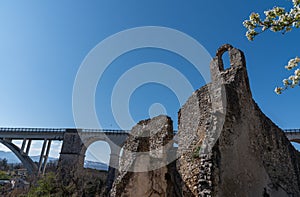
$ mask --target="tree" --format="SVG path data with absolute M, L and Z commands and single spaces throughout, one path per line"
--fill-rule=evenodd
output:
M 11 177 L 4 171 L 0 171 L 0 179 L 10 179 Z
M 253 13 L 249 16 L 249 20 L 244 20 L 243 24 L 247 29 L 246 36 L 248 40 L 253 41 L 254 37 L 265 31 L 270 30 L 274 32 L 281 32 L 284 34 L 290 31 L 294 28 L 300 28 L 300 0 L 292 0 L 293 3 L 290 11 L 286 11 L 286 9 L 281 7 L 275 7 L 272 9 L 264 11 L 265 16 L 263 20 L 258 13 Z M 294 88 L 295 86 L 299 85 L 300 79 L 300 69 L 298 68 L 300 61 L 300 57 L 296 57 L 291 59 L 285 67 L 288 70 L 295 70 L 293 75 L 288 78 L 283 80 L 283 87 L 275 87 L 275 93 L 280 94 L 285 90 L 290 87 L 290 88 Z
M 32 187 L 31 188 L 28 194 L 29 197 L 32 196 L 53 196 L 57 191 L 57 181 L 54 173 L 52 172 L 49 173 L 44 175 L 37 183 L 38 184 Z
M 2 170 L 7 171 L 9 168 L 8 161 L 5 157 L 4 159 L 0 159 L 0 170 Z

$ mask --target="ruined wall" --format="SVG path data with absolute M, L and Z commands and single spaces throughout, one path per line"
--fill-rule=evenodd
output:
M 218 50 L 216 57 L 212 60 L 211 65 L 212 82 L 195 92 L 181 109 L 179 113 L 179 126 L 178 133 L 179 145 L 178 152 L 181 156 L 178 160 L 178 168 L 182 178 L 186 185 L 192 192 L 194 196 L 220 196 L 224 197 L 239 196 L 300 196 L 300 181 L 299 154 L 290 143 L 281 129 L 280 129 L 262 113 L 257 104 L 253 101 L 249 85 L 244 56 L 240 50 L 236 49 L 229 45 L 225 45 Z M 228 49 L 231 62 L 231 67 L 224 71 L 222 60 L 222 54 Z
M 139 122 L 132 130 L 125 144 L 119 167 L 119 173 L 110 192 L 111 197 L 140 196 L 155 196 L 189 197 L 200 196 L 207 197 L 211 196 L 218 197 L 259 197 L 270 197 L 300 196 L 300 156 L 286 137 L 283 131 L 264 115 L 252 98 L 247 74 L 244 53 L 230 45 L 224 45 L 217 52 L 210 65 L 212 82 L 194 92 L 180 110 L 178 115 L 178 140 L 177 161 L 170 163 L 174 152 L 173 143 L 173 130 L 171 118 L 165 116 L 161 116 Z M 66 133 L 59 163 L 59 173 L 64 184 L 68 185 L 74 177 L 80 179 L 80 176 L 73 175 L 76 170 L 82 168 L 84 155 L 80 155 L 84 146 L 77 133 L 70 130 Z M 231 68 L 224 70 L 222 56 L 225 51 L 229 52 Z M 78 191 L 82 190 L 77 182 Z
M 200 158 L 199 154 L 200 148 L 205 138 L 205 131 L 209 128 L 209 124 L 211 120 L 211 105 L 209 96 L 208 91 L 208 86 L 204 86 L 203 88 L 194 92 L 187 102 L 182 108 L 179 113 L 178 128 L 178 149 L 177 154 L 179 155 L 178 164 L 178 168 L 181 176 L 186 187 L 190 189 L 196 197 L 198 193 L 198 190 L 202 190 L 207 189 L 203 192 L 206 194 L 211 194 L 210 189 L 212 187 L 211 176 L 211 155 L 204 155 Z
M 172 140 L 173 134 L 172 120 L 168 117 L 164 116 L 159 116 L 152 119 L 139 122 L 131 131 L 131 135 L 127 140 L 123 148 L 124 148 L 119 170 L 120 172 L 113 185 L 111 193 L 111 197 L 134 196 L 149 196 L 153 197 L 180 196 L 176 194 L 177 190 L 175 186 L 173 170 L 177 171 L 175 165 L 167 165 L 167 154 L 172 148 L 173 144 Z

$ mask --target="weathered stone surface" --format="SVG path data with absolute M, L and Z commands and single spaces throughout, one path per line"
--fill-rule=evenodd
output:
M 71 184 L 77 184 L 80 180 L 80 175 L 79 175 L 83 170 L 84 159 L 84 155 L 82 154 L 82 150 L 85 149 L 84 145 L 76 129 L 68 129 L 64 135 L 64 140 L 63 142 L 59 160 L 58 165 L 58 169 L 57 171 L 59 180 L 63 187 L 69 186 Z
M 179 141 L 178 154 L 180 154 L 179 163 L 179 172 L 184 182 L 194 196 L 220 196 L 224 197 L 241 196 L 300 196 L 300 183 L 299 154 L 290 143 L 281 129 L 277 127 L 274 123 L 263 114 L 252 98 L 246 68 L 244 56 L 242 52 L 229 45 L 225 45 L 218 50 L 216 57 L 212 60 L 211 65 L 212 82 L 195 92 L 181 109 L 179 113 L 179 122 L 178 137 Z M 227 50 L 229 51 L 231 66 L 228 70 L 224 70 L 222 60 L 222 54 Z M 206 148 L 210 148 L 210 153 L 204 152 Z
M 110 195 L 114 197 L 131 196 L 149 196 L 153 197 L 166 196 L 176 196 L 177 189 L 174 186 L 174 174 L 171 172 L 177 168 L 173 166 L 167 166 L 167 152 L 172 148 L 173 144 L 172 140 L 173 136 L 173 130 L 171 118 L 164 116 L 159 116 L 152 119 L 139 122 L 131 131 L 131 135 L 125 143 L 119 170 L 120 171 L 119 175 L 115 181 Z
M 229 45 L 224 45 L 217 52 L 210 65 L 212 82 L 196 91 L 181 108 L 178 115 L 178 160 L 171 163 L 175 150 L 172 146 L 173 131 L 171 119 L 165 116 L 161 116 L 139 122 L 131 131 L 131 135 L 126 141 L 119 168 L 120 172 L 113 185 L 110 195 L 114 197 L 141 196 L 176 196 L 191 197 L 198 196 L 205 197 L 214 196 L 226 197 L 255 196 L 270 197 L 300 196 L 300 155 L 289 142 L 282 130 L 264 115 L 252 98 L 246 68 L 245 57 L 241 51 Z M 83 155 L 85 148 L 80 138 L 76 132 L 70 131 L 66 133 L 59 163 L 59 174 L 64 186 L 69 186 L 74 182 L 78 197 L 83 194 L 80 176 L 83 177 L 81 169 L 83 165 Z M 229 52 L 231 68 L 224 70 L 222 56 L 225 51 Z M 111 163 L 118 163 L 118 151 L 112 149 Z

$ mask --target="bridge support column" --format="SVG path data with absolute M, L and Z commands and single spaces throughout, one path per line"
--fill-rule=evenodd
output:
M 83 169 L 84 157 L 85 156 L 80 153 L 82 153 L 82 149 L 85 148 L 83 143 L 76 129 L 67 129 L 64 135 L 64 137 L 62 147 L 58 164 L 58 171 L 60 182 L 59 184 L 62 184 L 62 186 L 67 186 L 75 180 L 79 180 L 80 178 L 80 173 Z M 72 183 L 77 185 L 81 183 L 79 183 Z
M 45 139 L 43 144 L 41 152 L 40 157 L 38 168 L 38 172 L 40 175 L 40 173 L 44 174 L 46 168 L 47 162 L 48 157 L 51 145 L 51 140 L 49 140 Z
M 51 145 L 51 142 L 53 141 L 49 140 L 48 141 L 46 152 L 44 159 L 44 162 L 42 172 L 44 175 L 46 167 L 49 154 Z
M 110 161 L 109 164 L 108 175 L 107 182 L 107 186 L 106 186 L 108 191 L 110 191 L 112 187 L 114 180 L 118 173 L 119 160 L 120 150 L 119 148 L 113 148 L 111 147 Z
M 22 145 L 21 148 L 21 153 L 24 153 L 25 146 L 27 141 L 27 139 L 23 139 Z
M 32 140 L 30 139 L 29 138 L 27 145 L 25 155 L 28 155 L 29 153 L 30 148 Z
M 25 139 L 27 138 L 23 139 L 23 140 L 20 151 L 22 151 L 20 153 L 28 156 L 31 144 L 32 139 L 31 141 L 31 139 Z
M 38 167 L 38 173 L 40 173 L 42 166 L 44 157 L 45 147 L 46 149 L 47 140 L 45 139 L 43 144 L 40 156 Z

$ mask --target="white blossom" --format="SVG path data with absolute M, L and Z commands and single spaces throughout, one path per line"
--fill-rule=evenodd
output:
M 284 79 L 283 82 L 284 85 L 287 86 L 289 85 L 289 80 L 288 79 Z
M 276 94 L 281 94 L 283 89 L 280 87 L 276 87 L 274 91 L 275 91 Z
M 251 13 L 248 20 L 244 20 L 243 24 L 247 29 L 246 36 L 251 42 L 259 34 L 269 29 L 274 32 L 280 32 L 285 33 L 290 31 L 294 28 L 300 28 L 300 0 L 292 0 L 293 4 L 292 8 L 288 11 L 281 7 L 274 7 L 271 9 L 264 11 L 265 18 L 263 20 L 258 13 Z M 296 69 L 294 72 L 294 75 L 292 75 L 287 79 L 283 79 L 283 87 L 276 87 L 274 91 L 278 94 L 280 94 L 289 87 L 293 88 L 297 85 L 299 85 L 300 79 L 300 69 Z M 299 56 L 294 58 L 295 59 L 290 59 L 285 67 L 288 70 L 292 70 L 299 66 L 300 60 Z
M 300 69 L 296 69 L 294 73 L 296 75 L 294 76 L 300 77 Z

